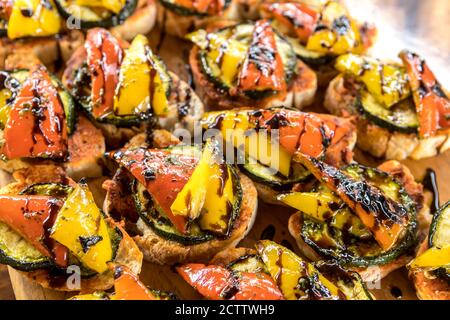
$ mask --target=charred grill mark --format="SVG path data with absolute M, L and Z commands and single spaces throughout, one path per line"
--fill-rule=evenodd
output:
M 81 236 L 79 237 L 79 241 L 82 247 L 84 253 L 87 253 L 91 247 L 103 240 L 102 236 L 96 235 L 95 236 L 91 236 L 85 237 Z
M 282 114 L 278 112 L 271 117 L 271 118 L 266 121 L 265 120 L 265 125 L 266 125 L 271 129 L 280 129 L 281 127 L 285 127 L 290 125 L 290 121 Z
M 338 169 L 320 162 L 312 157 L 311 160 L 317 168 L 318 168 L 334 181 L 336 188 L 342 192 L 353 201 L 360 205 L 367 212 L 374 214 L 378 223 L 383 222 L 388 226 L 394 223 L 402 224 L 404 219 L 407 215 L 407 211 L 404 206 L 388 198 L 380 191 L 371 185 L 367 181 L 361 180 L 357 181 L 347 176 Z
M 239 291 L 239 275 L 233 272 L 232 271 L 229 285 L 224 289 L 220 295 L 221 295 L 223 299 L 228 300 L 234 297 Z

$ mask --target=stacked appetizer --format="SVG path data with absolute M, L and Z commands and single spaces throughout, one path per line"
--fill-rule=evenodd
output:
M 203 105 L 193 90 L 173 73 L 168 71 L 163 61 L 153 53 L 145 36 L 138 34 L 130 44 L 114 36 L 106 29 L 97 28 L 89 31 L 84 46 L 79 48 L 68 62 L 62 80 L 64 84 L 93 121 L 100 126 L 109 142 L 126 139 L 154 124 L 170 129 L 179 128 L 185 128 L 192 131 L 195 123 L 203 114 Z
M 356 115 L 358 119 L 358 146 L 376 157 L 399 160 L 407 158 L 418 159 L 434 156 L 445 151 L 450 148 L 449 130 L 450 126 L 450 100 L 439 82 L 423 58 L 410 51 L 404 51 L 400 53 L 401 62 L 385 62 L 369 57 L 350 54 L 340 56 L 336 62 L 336 69 L 342 73 L 330 83 L 325 100 L 325 106 L 331 113 L 339 115 Z

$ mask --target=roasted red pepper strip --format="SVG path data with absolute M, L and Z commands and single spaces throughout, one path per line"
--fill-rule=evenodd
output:
M 11 109 L 4 133 L 5 141 L 2 152 L 8 159 L 12 159 L 24 157 L 66 158 L 68 150 L 68 135 L 63 106 L 56 88 L 52 85 L 50 76 L 44 67 L 39 67 L 30 73 L 30 77 L 26 79 Z
M 119 72 L 123 57 L 123 51 L 117 39 L 106 30 L 100 28 L 90 29 L 87 35 L 87 39 L 85 45 L 87 56 L 87 61 L 91 75 L 92 87 L 92 91 L 91 95 L 92 101 L 92 113 L 94 117 L 99 118 L 113 111 L 115 90 L 119 80 Z
M 271 277 L 263 273 L 259 273 L 255 274 L 243 272 L 238 274 L 234 274 L 227 269 L 220 266 L 211 265 L 207 266 L 203 264 L 188 264 L 176 268 L 181 277 L 202 295 L 211 300 L 282 300 L 283 296 Z
M 300 3 L 285 2 L 281 3 L 269 3 L 263 4 L 262 9 L 268 17 L 272 17 L 294 32 L 302 43 L 306 43 L 308 39 L 314 31 L 319 16 L 318 12 Z
M 0 195 L 0 221 L 6 224 L 34 246 L 40 252 L 44 255 L 54 260 L 56 264 L 63 267 L 67 267 L 67 255 L 68 251 L 66 247 L 54 241 L 48 237 L 47 230 L 51 228 L 57 215 L 64 202 L 54 198 L 46 196 L 22 196 Z
M 245 61 L 239 74 L 238 89 L 242 91 L 260 91 L 271 90 L 279 92 L 283 92 L 287 89 L 284 77 L 284 69 L 283 62 L 277 48 L 274 31 L 268 20 L 260 20 L 255 23 L 252 42 L 249 48 Z
M 317 158 L 325 155 L 327 148 L 338 142 L 344 137 L 352 133 L 353 128 L 347 124 L 347 125 L 338 126 L 336 122 L 332 121 L 337 117 L 321 117 L 321 115 L 309 114 L 303 112 L 287 110 L 262 110 L 251 113 L 250 118 L 251 123 L 258 124 L 257 129 L 279 130 L 280 145 L 292 154 L 298 151 L 313 157 Z
M 145 186 L 147 190 L 151 195 L 157 206 L 161 208 L 178 230 L 184 234 L 187 230 L 188 218 L 180 215 L 174 215 L 170 208 L 177 196 L 189 179 L 193 172 L 199 159 L 184 155 L 171 155 L 168 151 L 160 150 L 148 150 L 140 148 L 138 149 L 117 151 L 110 153 L 110 157 L 128 170 L 139 182 Z M 177 163 L 173 162 L 175 158 Z
M 116 266 L 114 272 L 115 277 L 114 284 L 115 289 L 114 300 L 156 300 L 152 293 L 139 281 L 138 277 L 131 272 L 127 267 L 123 266 Z
M 401 204 L 385 196 L 380 190 L 363 180 L 356 180 L 350 177 L 340 170 L 321 161 L 299 153 L 297 159 L 304 166 L 320 181 L 324 183 L 327 187 L 338 195 L 359 217 L 363 223 L 373 234 L 380 247 L 386 251 L 392 248 L 397 242 L 403 233 L 407 223 L 407 209 Z
M 413 92 L 413 96 L 419 118 L 419 137 L 426 138 L 436 135 L 439 130 L 450 129 L 450 100 L 442 89 L 440 84 L 436 79 L 433 73 L 424 60 L 416 54 L 408 51 L 402 51 L 400 56 L 407 69 L 408 74 L 411 87 Z

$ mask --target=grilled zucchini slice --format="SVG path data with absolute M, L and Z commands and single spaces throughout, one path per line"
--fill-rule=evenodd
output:
M 418 117 L 415 108 L 414 103 L 410 97 L 397 103 L 389 109 L 384 107 L 382 104 L 378 103 L 374 96 L 372 96 L 368 91 L 362 91 L 356 100 L 356 107 L 367 119 L 378 125 L 391 131 L 399 132 L 408 134 L 409 133 L 417 133 L 419 125 Z

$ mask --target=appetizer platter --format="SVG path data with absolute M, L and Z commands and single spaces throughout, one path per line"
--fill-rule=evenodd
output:
M 73 0 L 0 0 L 0 264 L 9 271 L 0 273 L 0 284 L 10 282 L 16 299 L 131 300 L 209 299 L 214 300 L 299 300 L 450 299 L 450 189 L 445 180 L 450 169 L 450 86 L 415 48 L 407 48 L 388 58 L 378 56 L 373 47 L 383 40 L 376 27 L 355 15 L 345 1 L 329 0 L 110 0 L 95 1 Z

